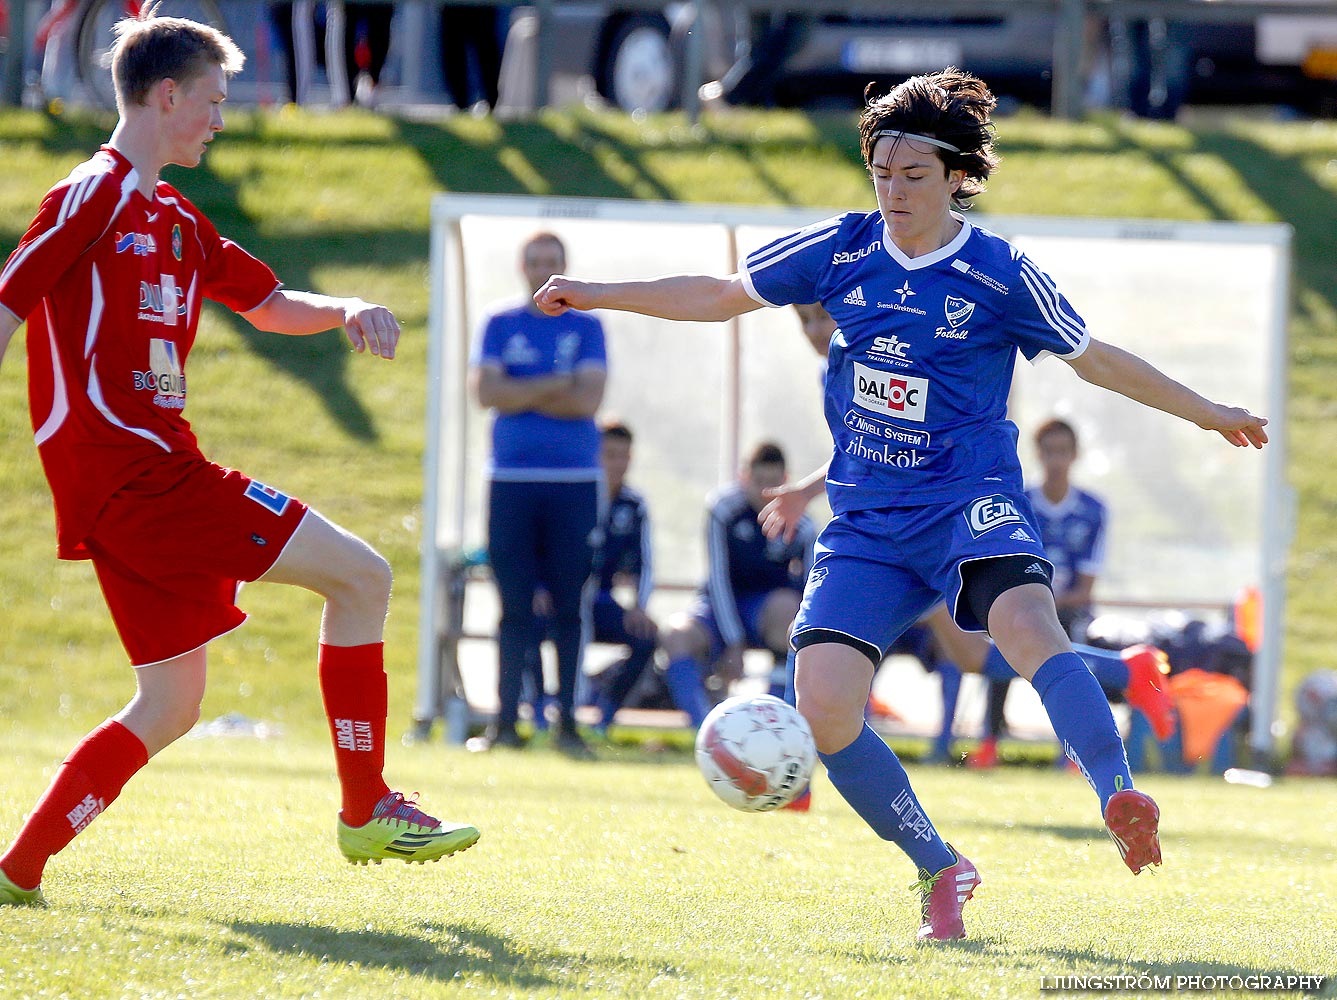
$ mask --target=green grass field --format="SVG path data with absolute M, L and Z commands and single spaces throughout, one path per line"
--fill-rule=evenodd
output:
M 1167 871 L 1132 880 L 1103 836 L 1089 791 L 1047 772 L 1012 768 L 992 776 L 920 770 L 915 777 L 928 807 L 982 868 L 986 886 L 967 912 L 973 940 L 938 952 L 914 948 L 910 866 L 872 837 L 824 784 L 813 814 L 746 817 L 713 801 L 686 755 L 625 756 L 585 766 L 542 753 L 475 758 L 431 746 L 390 749 L 392 776 L 443 813 L 479 823 L 485 839 L 470 853 L 433 867 L 352 870 L 333 848 L 334 781 L 312 667 L 319 602 L 301 593 L 255 586 L 243 596 L 254 621 L 213 647 L 206 718 L 234 711 L 282 725 L 279 743 L 188 742 L 172 748 L 49 871 L 50 912 L 0 911 L 0 996 L 392 996 L 827 997 L 1038 996 L 1040 977 L 1074 973 L 1335 973 L 1334 784 L 1289 780 L 1263 793 L 1201 778 L 1147 782 L 1165 810 Z M 297 340 L 259 335 L 234 318 L 208 312 L 191 362 L 191 417 L 207 454 L 300 495 L 381 548 L 398 572 L 389 632 L 392 738 L 408 725 L 416 647 L 429 194 L 446 190 L 818 205 L 871 205 L 847 117 L 765 113 L 719 116 L 693 128 L 680 120 L 554 114 L 509 124 L 464 118 L 428 125 L 365 115 L 236 115 L 200 170 L 169 175 L 227 233 L 271 262 L 289 286 L 360 295 L 393 305 L 407 333 L 393 365 L 348 354 L 333 335 Z M 1000 123 L 1004 167 L 980 203 L 987 212 L 1290 222 L 1296 229 L 1296 290 L 1292 327 L 1290 474 L 1300 499 L 1287 622 L 1286 684 L 1332 663 L 1337 641 L 1337 472 L 1328 457 L 1337 391 L 1337 130 L 1331 123 L 1186 128 L 1103 119 L 1072 126 L 1026 115 Z M 20 340 L 0 368 L 0 751 L 0 840 L 6 842 L 72 742 L 124 703 L 134 687 L 88 566 L 55 562 L 49 498 L 30 440 Z M 43 192 L 106 137 L 109 121 L 0 113 L 0 248 L 13 248 Z
M 755 815 L 734 812 L 715 800 L 685 756 L 605 751 L 606 759 L 581 765 L 544 750 L 475 755 L 429 747 L 391 750 L 392 774 L 448 815 L 477 823 L 484 835 L 476 848 L 434 865 L 355 868 L 342 861 L 332 837 L 335 792 L 327 750 L 311 741 L 206 740 L 178 743 L 49 868 L 45 886 L 52 910 L 0 910 L 0 997 L 330 997 L 851 998 L 1036 997 L 1043 976 L 1326 974 L 1331 997 L 1337 868 L 1328 810 L 1313 808 L 1313 783 L 1291 782 L 1264 792 L 1206 779 L 1148 781 L 1164 808 L 1166 865 L 1159 875 L 1131 877 L 1102 831 L 1093 797 L 1079 777 L 1019 767 L 982 777 L 962 770 L 913 769 L 913 777 L 944 833 L 967 849 L 986 881 L 966 910 L 969 940 L 942 947 L 916 946 L 917 907 L 909 862 L 873 836 L 821 778 L 812 813 Z M 0 739 L 7 770 L 0 828 L 12 829 L 71 734 L 65 729 Z

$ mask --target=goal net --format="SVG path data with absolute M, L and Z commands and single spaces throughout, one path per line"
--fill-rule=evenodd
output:
M 1256 660 L 1252 744 L 1267 750 L 1276 706 L 1290 501 L 1284 479 L 1285 367 L 1291 231 L 1286 226 L 973 216 L 974 221 L 1014 242 L 1055 279 L 1096 336 L 1139 354 L 1208 396 L 1237 402 L 1269 415 L 1272 444 L 1261 453 L 1237 448 L 1186 423 L 1085 384 L 1061 362 L 1018 363 L 1011 405 L 1028 482 L 1040 478 L 1030 433 L 1056 414 L 1074 423 L 1082 442 L 1074 481 L 1105 499 L 1112 515 L 1105 563 L 1095 595 L 1101 607 L 1224 609 L 1249 585 L 1263 592 L 1263 645 Z M 563 238 L 572 274 L 616 280 L 687 271 L 729 275 L 743 253 L 834 211 L 502 196 L 439 195 L 433 199 L 428 411 L 425 467 L 419 721 L 438 716 L 443 696 L 440 663 L 449 564 L 486 541 L 485 463 L 491 419 L 467 397 L 469 351 L 485 311 L 525 293 L 518 266 L 520 243 L 541 228 Z M 734 476 L 750 447 L 765 439 L 782 445 L 795 478 L 829 459 L 831 445 L 822 414 L 819 360 L 802 336 L 793 310 L 762 309 L 725 324 L 675 323 L 622 313 L 599 314 L 607 332 L 609 375 L 602 414 L 625 421 L 637 436 L 629 480 L 648 497 L 654 526 L 656 577 L 665 606 L 702 579 L 704 497 Z M 470 589 L 465 633 L 491 633 L 497 608 L 489 586 Z M 820 502 L 811 511 L 820 524 L 830 515 Z

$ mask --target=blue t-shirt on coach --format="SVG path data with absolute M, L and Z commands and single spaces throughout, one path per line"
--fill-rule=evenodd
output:
M 485 318 L 470 363 L 475 367 L 494 367 L 510 378 L 524 379 L 606 366 L 605 338 L 599 319 L 573 311 L 554 317 L 539 313 L 523 302 L 492 313 Z M 492 456 L 487 472 L 492 480 L 525 480 L 574 481 L 597 480 L 602 476 L 599 458 L 600 436 L 593 417 L 560 418 L 532 411 L 495 415 L 492 430 Z
M 1034 363 L 1050 353 L 1070 359 L 1082 354 L 1090 339 L 1083 322 L 1044 273 L 1013 245 L 953 213 L 963 228 L 949 244 L 922 257 L 908 258 L 890 240 L 879 212 L 842 214 L 781 238 L 744 257 L 739 270 L 750 296 L 767 306 L 820 301 L 840 327 L 829 349 L 824 408 L 835 444 L 827 479 L 828 495 L 834 513 L 894 506 L 932 504 L 992 492 L 1019 492 L 1022 487 L 1016 428 L 1005 415 L 1017 350 Z

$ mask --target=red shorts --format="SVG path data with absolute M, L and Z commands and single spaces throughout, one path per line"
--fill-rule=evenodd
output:
M 85 541 L 119 636 L 134 667 L 154 664 L 196 649 L 240 625 L 247 617 L 235 604 L 240 582 L 256 580 L 273 566 L 308 510 L 304 504 L 232 470 L 225 469 L 194 455 L 173 454 L 114 493 Z

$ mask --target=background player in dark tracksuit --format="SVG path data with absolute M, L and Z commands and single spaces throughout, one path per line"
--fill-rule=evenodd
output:
M 652 535 L 648 504 L 643 495 L 624 481 L 632 456 L 633 434 L 624 424 L 613 422 L 602 427 L 602 458 L 609 504 L 601 525 L 601 548 L 597 556 L 598 589 L 593 604 L 594 641 L 627 645 L 628 655 L 599 674 L 595 703 L 601 714 L 599 728 L 605 730 L 655 654 L 659 629 L 646 611 L 654 586 Z M 623 584 L 635 587 L 635 603 L 626 608 L 614 595 L 614 589 Z
M 526 655 L 542 637 L 534 609 L 535 592 L 541 587 L 552 598 L 548 632 L 556 649 L 559 677 L 557 747 L 571 752 L 588 753 L 576 729 L 573 714 L 584 627 L 582 601 L 591 570 L 603 474 L 599 464 L 599 432 L 592 418 L 602 400 L 606 377 L 604 334 L 599 321 L 589 316 L 548 317 L 527 301 L 494 312 L 485 321 L 471 362 L 470 387 L 479 405 L 494 408 L 489 484 L 488 550 L 500 597 L 498 721 L 471 746 L 476 749 L 522 745 L 515 728 Z M 532 292 L 565 266 L 565 246 L 553 233 L 537 233 L 522 246 L 521 269 Z
M 712 705 L 703 682 L 704 665 L 714 662 L 714 672 L 725 685 L 743 675 L 742 652 L 750 646 L 771 649 L 780 665 L 784 663 L 791 625 L 798 608 L 803 582 L 812 563 L 815 529 L 805 514 L 791 539 L 766 539 L 756 519 L 765 504 L 765 491 L 779 487 L 787 480 L 784 452 L 772 442 L 755 447 L 742 481 L 717 491 L 710 499 L 707 525 L 708 575 L 691 609 L 675 617 L 661 642 L 668 660 L 664 677 L 674 701 L 698 728 Z

